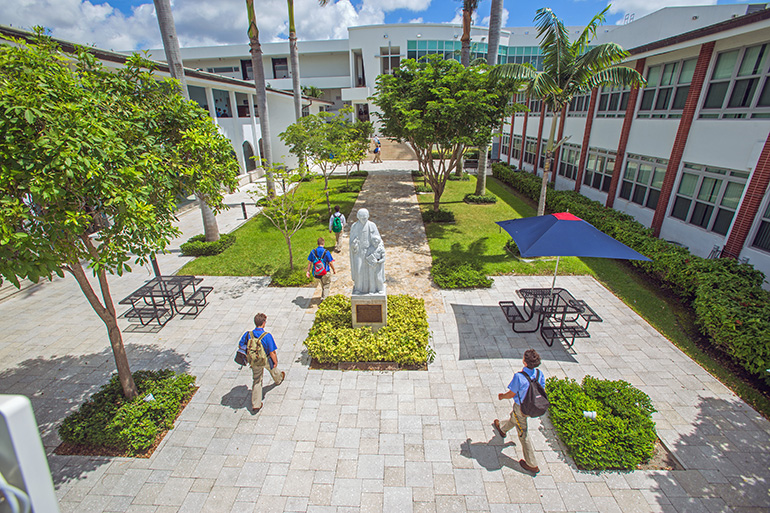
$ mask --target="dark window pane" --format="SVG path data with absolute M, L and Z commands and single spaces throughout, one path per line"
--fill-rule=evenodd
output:
M 663 88 L 659 90 L 659 91 L 656 103 L 655 104 L 655 110 L 667 110 L 669 102 L 671 98 L 672 92 L 672 88 Z
M 658 201 L 660 195 L 660 191 L 655 189 L 651 188 L 649 192 L 647 201 L 645 206 L 652 209 L 656 209 Z
M 643 206 L 645 197 L 648 188 L 640 185 L 637 185 L 634 190 L 632 201 Z
M 608 175 L 603 175 L 603 179 L 601 187 L 601 191 L 605 192 L 609 192 L 611 184 L 611 181 L 612 177 Z
M 760 107 L 770 107 L 770 79 L 766 79 L 765 84 L 761 93 L 757 106 Z
M 719 83 L 715 83 L 710 85 L 704 105 L 704 108 L 721 108 L 730 82 L 721 82 Z
M 726 234 L 728 230 L 734 214 L 733 210 L 719 209 L 713 226 L 712 231 L 722 235 Z
M 590 186 L 592 181 L 593 173 L 593 172 L 587 169 L 586 169 L 584 173 L 584 175 L 583 184 L 588 185 Z
M 618 108 L 620 96 L 620 93 L 614 93 L 610 95 L 609 105 L 608 110 L 612 111 L 616 111 Z
M 640 110 L 651 110 L 655 94 L 655 90 L 653 89 L 651 90 L 646 90 L 644 91 L 641 103 Z
M 770 222 L 763 221 L 761 224 L 752 244 L 755 247 L 769 251 L 770 251 Z
M 705 228 L 709 227 L 708 226 L 713 209 L 712 205 L 696 202 L 691 215 L 689 223 Z
M 620 110 L 625 111 L 627 108 L 629 97 L 629 92 L 623 92 L 621 99 L 620 106 Z
M 689 85 L 686 86 L 678 87 L 675 94 L 672 106 L 672 109 L 682 109 L 684 108 L 689 91 Z
M 729 109 L 730 108 L 750 107 L 756 88 L 758 82 L 757 78 L 740 80 L 736 81 L 728 104 Z
M 627 181 L 623 181 L 620 192 L 620 197 L 627 200 L 630 198 L 631 190 L 633 185 L 632 182 Z
M 601 111 L 606 111 L 608 102 L 609 96 L 608 94 L 602 94 L 600 97 L 598 110 Z
M 671 216 L 682 220 L 686 220 L 686 217 L 689 210 L 691 200 L 683 197 L 677 196 L 672 212 Z

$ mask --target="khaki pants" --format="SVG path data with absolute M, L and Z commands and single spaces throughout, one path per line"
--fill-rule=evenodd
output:
M 530 440 L 528 436 L 528 427 L 527 425 L 528 417 L 522 413 L 519 403 L 514 403 L 510 418 L 501 424 L 501 429 L 507 433 L 515 427 L 517 430 L 519 439 L 523 452 L 525 462 L 532 467 L 538 466 L 534 451 Z
M 251 401 L 253 409 L 262 408 L 263 388 L 263 370 L 268 370 L 274 382 L 278 385 L 282 384 L 283 378 L 282 370 L 274 369 L 270 369 L 269 362 L 262 366 L 252 367 L 253 377 L 253 385 Z
M 335 245 L 335 252 L 341 252 L 340 245 L 340 240 L 342 233 L 342 231 L 338 232 L 334 232 L 336 240 Z
M 322 290 L 321 299 L 325 299 L 329 292 L 331 281 L 331 273 L 327 272 L 326 274 L 318 279 L 320 282 Z

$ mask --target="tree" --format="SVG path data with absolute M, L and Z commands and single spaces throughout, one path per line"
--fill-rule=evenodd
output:
M 303 177 L 301 173 L 294 171 L 290 171 L 282 166 L 272 169 L 273 176 L 282 184 L 282 194 L 263 199 L 263 207 L 261 212 L 283 235 L 288 246 L 290 270 L 294 270 L 291 238 L 305 223 L 310 215 L 311 211 L 318 201 L 317 197 L 300 192 L 300 183 Z M 260 199 L 255 192 L 255 200 Z
M 360 165 L 364 158 L 366 158 L 368 148 L 374 131 L 372 122 L 366 121 L 361 121 L 356 119 L 353 123 L 347 122 L 347 133 L 342 144 L 341 161 L 345 169 L 346 175 L 346 185 L 349 185 L 349 174 L 353 167 L 360 169 Z
M 328 183 L 329 178 L 336 168 L 344 162 L 346 150 L 350 137 L 350 128 L 352 124 L 348 118 L 351 111 L 348 107 L 335 114 L 324 112 L 303 117 L 280 134 L 279 138 L 290 148 L 290 152 L 298 156 L 303 155 L 314 165 L 320 169 L 324 179 L 324 188 L 328 210 L 331 215 L 331 208 L 329 196 Z
M 263 143 L 261 156 L 266 170 L 267 195 L 272 196 L 276 193 L 272 174 L 273 165 L 271 135 L 268 110 L 266 86 L 261 45 L 259 41 L 259 35 L 254 8 L 254 0 L 246 0 L 248 20 L 249 24 L 248 32 L 252 66 L 255 84 L 259 119 Z
M 294 0 L 287 0 L 288 8 L 289 36 L 289 44 L 292 79 L 292 85 L 294 97 L 295 120 L 299 120 L 302 116 L 302 104 L 301 99 L 299 58 L 298 54 L 297 39 L 294 16 Z
M 302 94 L 307 97 L 321 99 L 324 95 L 324 91 L 316 86 L 302 86 Z
M 455 60 L 444 60 L 438 56 L 429 56 L 425 63 L 406 59 L 392 75 L 381 75 L 377 78 L 376 93 L 373 101 L 379 108 L 383 134 L 400 142 L 406 141 L 416 153 L 419 165 L 434 193 L 434 210 L 438 210 L 447 179 L 459 158 L 464 146 L 478 146 L 489 140 L 501 117 L 505 113 L 512 85 L 503 81 L 490 80 L 489 67 L 483 64 L 466 68 Z M 439 154 L 436 160 L 433 156 L 434 150 Z
M 544 215 L 547 185 L 554 148 L 559 147 L 554 140 L 559 113 L 564 105 L 568 104 L 575 95 L 585 94 L 595 87 L 624 85 L 639 86 L 645 83 L 644 79 L 635 69 L 616 65 L 629 55 L 622 47 L 615 43 L 605 43 L 588 48 L 589 43 L 596 35 L 596 30 L 605 20 L 605 14 L 611 6 L 607 6 L 604 10 L 597 14 L 574 41 L 570 42 L 568 30 L 549 7 L 537 10 L 535 18 L 543 61 L 543 70 L 538 72 L 529 66 L 518 64 L 502 64 L 493 71 L 492 75 L 502 79 L 525 80 L 529 97 L 541 99 L 549 110 L 554 113 L 546 150 L 546 158 L 537 215 Z
M 171 76 L 178 81 L 178 91 L 185 99 L 189 100 L 189 94 L 184 73 L 184 68 L 170 4 L 169 0 L 154 0 L 155 7 L 164 46 L 166 58 Z M 217 222 L 214 213 L 201 196 L 196 193 L 200 207 L 205 236 L 207 241 L 215 241 L 219 239 L 219 232 Z
M 123 393 L 128 399 L 137 395 L 127 359 L 106 274 L 123 274 L 132 258 L 142 264 L 153 254 L 164 250 L 170 239 L 180 233 L 174 225 L 176 196 L 197 191 L 217 210 L 223 208 L 221 187 L 234 187 L 238 171 L 228 140 L 219 133 L 206 112 L 177 93 L 175 80 L 159 80 L 150 72 L 141 69 L 152 63 L 136 55 L 130 58 L 125 67 L 114 72 L 106 70 L 88 50 L 79 46 L 75 57 L 64 56 L 57 46 L 39 33 L 30 41 L 0 46 L 0 124 L 3 128 L 4 143 L 0 156 L 0 276 L 19 287 L 19 279 L 37 280 L 70 272 L 107 329 Z M 99 287 L 98 295 L 87 277 L 87 269 L 93 272 Z
M 470 62 L 470 48 L 471 34 L 470 36 L 473 12 L 477 9 L 480 0 L 463 0 L 463 24 L 462 22 L 463 32 L 461 38 L 461 63 L 464 67 L 468 67 Z

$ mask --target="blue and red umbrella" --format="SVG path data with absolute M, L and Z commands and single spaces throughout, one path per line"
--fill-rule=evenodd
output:
M 496 223 L 511 235 L 523 257 L 552 256 L 567 256 L 609 258 L 650 261 L 650 259 L 602 232 L 589 223 L 569 213 L 557 213 L 546 215 L 502 221 Z M 555 282 L 559 259 L 557 261 L 554 277 Z

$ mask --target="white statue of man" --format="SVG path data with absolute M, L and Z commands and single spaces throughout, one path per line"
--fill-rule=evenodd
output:
M 351 276 L 354 283 L 353 294 L 362 294 L 382 293 L 385 289 L 384 282 L 384 269 L 385 251 L 383 243 L 376 225 L 369 220 L 369 210 L 361 208 L 357 213 L 357 220 L 350 228 L 350 254 Z

